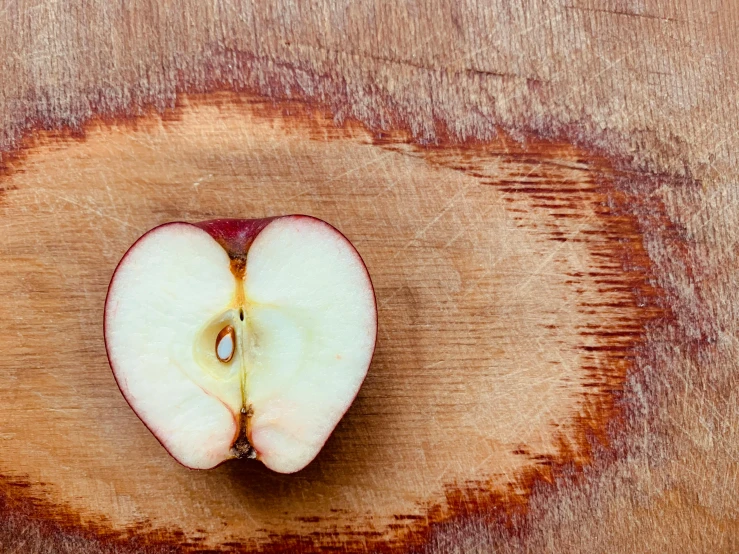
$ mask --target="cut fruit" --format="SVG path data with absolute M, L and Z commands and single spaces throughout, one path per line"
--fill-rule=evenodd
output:
M 105 340 L 110 364 L 120 389 L 131 407 L 173 457 L 187 467 L 205 469 L 236 457 L 256 457 L 272 470 L 284 473 L 296 472 L 313 460 L 357 394 L 372 359 L 376 339 L 377 315 L 374 293 L 366 267 L 356 250 L 340 232 L 321 220 L 306 215 L 257 220 L 216 220 L 195 225 L 181 222 L 164 224 L 146 233 L 129 249 L 113 274 L 105 307 Z

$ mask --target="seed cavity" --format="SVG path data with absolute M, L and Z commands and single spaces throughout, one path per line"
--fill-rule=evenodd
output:
M 235 331 L 232 326 L 228 325 L 221 330 L 216 337 L 215 346 L 216 356 L 221 362 L 226 363 L 230 362 L 234 355 L 235 351 Z

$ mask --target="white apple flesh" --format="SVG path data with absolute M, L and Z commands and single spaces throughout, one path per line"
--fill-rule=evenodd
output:
M 120 389 L 133 410 L 174 458 L 189 468 L 207 469 L 233 458 L 256 457 L 275 472 L 297 472 L 314 459 L 357 394 L 371 362 L 377 333 L 377 314 L 373 288 L 364 263 L 348 239 L 326 222 L 303 215 L 257 220 L 218 220 L 196 224 L 178 222 L 161 225 L 142 236 L 125 254 L 111 280 L 105 307 L 105 341 L 110 364 Z

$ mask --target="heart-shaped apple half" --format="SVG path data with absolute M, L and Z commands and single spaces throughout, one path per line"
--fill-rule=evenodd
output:
M 110 282 L 105 308 L 105 345 L 115 378 L 129 405 L 174 458 L 189 468 L 209 469 L 230 458 L 255 457 L 275 472 L 297 472 L 314 459 L 357 394 L 371 362 L 376 341 L 377 313 L 372 283 L 362 259 L 349 240 L 329 224 L 309 216 L 291 215 L 257 220 L 222 219 L 195 224 L 177 222 L 161 225 L 144 234 L 123 256 Z

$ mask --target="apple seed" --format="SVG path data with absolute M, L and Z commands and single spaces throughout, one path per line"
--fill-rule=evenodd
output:
M 217 336 L 215 344 L 216 354 L 217 357 L 221 362 L 226 363 L 230 362 L 233 357 L 235 349 L 235 331 L 232 326 L 228 325 L 221 330 Z

